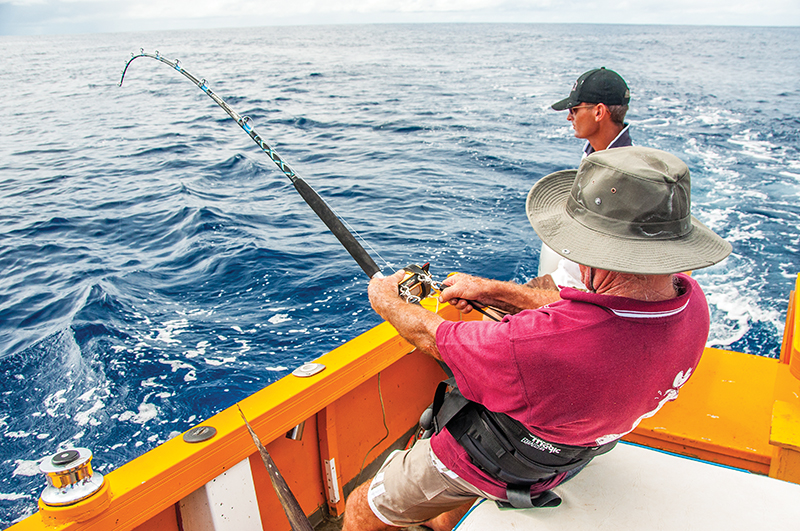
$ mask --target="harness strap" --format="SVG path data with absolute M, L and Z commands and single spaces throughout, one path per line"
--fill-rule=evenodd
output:
M 506 490 L 506 495 L 508 500 L 508 504 L 501 502 L 497 502 L 502 506 L 510 505 L 515 508 L 531 508 L 556 507 L 560 505 L 562 500 L 557 494 L 550 490 L 546 490 L 535 496 L 530 495 L 530 487 L 525 487 L 519 488 L 509 486 Z
M 439 383 L 436 390 L 432 407 L 433 409 L 434 429 L 437 434 L 463 409 L 471 403 L 458 392 L 446 392 L 449 387 L 456 391 L 458 390 L 453 376 Z

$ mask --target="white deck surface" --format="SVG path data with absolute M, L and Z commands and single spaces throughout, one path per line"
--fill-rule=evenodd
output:
M 559 507 L 547 509 L 499 510 L 493 501 L 484 501 L 455 529 L 459 531 L 548 530 L 616 530 L 695 530 L 800 531 L 800 485 L 674 456 L 627 444 L 619 444 L 613 451 L 596 459 L 571 481 L 553 490 L 564 499 Z

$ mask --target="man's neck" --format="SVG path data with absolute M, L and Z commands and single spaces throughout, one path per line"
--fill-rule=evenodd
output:
M 610 295 L 652 302 L 672 299 L 678 296 L 674 275 L 639 275 L 609 271 L 581 266 L 582 276 L 584 282 L 589 289 L 599 294 Z
M 618 124 L 612 122 L 607 126 L 599 128 L 596 133 L 589 137 L 587 139 L 595 151 L 601 151 L 607 149 L 613 140 L 619 136 L 620 132 L 624 129 L 624 125 Z

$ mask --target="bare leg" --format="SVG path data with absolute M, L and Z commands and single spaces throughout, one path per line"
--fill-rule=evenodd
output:
M 444 513 L 422 524 L 429 527 L 434 531 L 451 531 L 454 527 L 468 511 L 474 502 L 474 500 L 471 500 L 458 508 Z
M 398 529 L 397 527 L 386 525 L 376 517 L 369 506 L 367 499 L 370 482 L 366 482 L 355 489 L 347 499 L 342 531 L 388 531 Z M 444 513 L 422 524 L 436 531 L 450 531 L 468 511 L 474 502 L 472 499 L 456 509 Z
M 368 504 L 368 492 L 370 484 L 369 481 L 362 484 L 353 491 L 347 499 L 342 531 L 385 531 L 399 528 L 386 525 L 375 516 Z

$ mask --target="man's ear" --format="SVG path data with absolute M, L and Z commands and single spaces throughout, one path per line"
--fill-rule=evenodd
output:
M 602 103 L 596 104 L 592 110 L 594 114 L 594 118 L 596 122 L 600 122 L 605 119 L 610 117 L 610 111 L 606 105 Z

